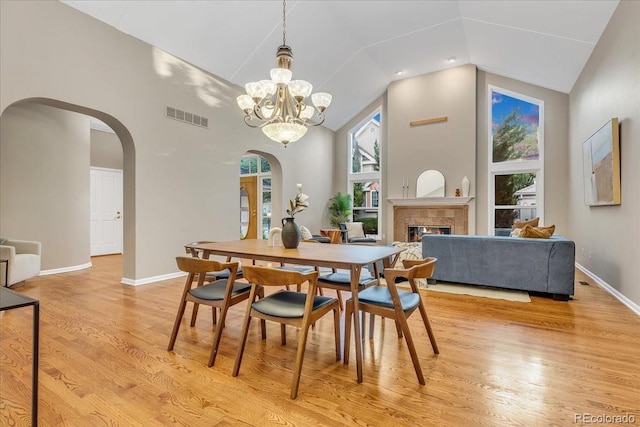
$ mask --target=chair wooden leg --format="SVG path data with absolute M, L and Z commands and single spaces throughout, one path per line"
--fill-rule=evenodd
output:
M 251 308 L 248 306 L 243 327 L 241 339 L 237 354 L 236 359 L 232 373 L 234 377 L 238 376 L 239 371 L 247 338 L 248 336 L 248 331 L 250 326 L 251 320 L 250 312 Z M 252 304 L 249 300 L 247 304 Z
M 395 324 L 398 336 L 398 338 L 402 338 L 403 337 L 403 333 L 402 328 L 399 322 L 396 319 Z
M 282 345 L 286 345 L 286 326 L 285 324 L 281 324 L 281 343 Z
M 334 331 L 336 351 L 336 361 L 339 361 L 341 359 L 340 338 L 340 310 L 338 306 L 337 308 L 333 310 L 334 314 Z
M 198 312 L 199 305 L 198 303 L 194 303 L 190 324 L 191 327 L 195 326 L 196 321 Z
M 211 352 L 208 364 L 209 368 L 214 365 L 218 350 L 222 335 L 222 332 L 224 328 L 224 319 L 226 319 L 227 312 L 229 307 L 227 306 L 221 308 L 220 321 L 216 328 Z M 216 312 L 216 308 L 212 306 L 214 314 Z
M 264 340 L 266 339 L 266 322 L 264 319 L 260 319 L 261 335 L 261 339 Z M 258 298 L 260 299 L 264 298 L 264 288 L 260 287 L 257 291 Z
M 371 313 L 369 313 L 370 318 L 369 327 L 369 339 L 373 339 L 374 337 L 375 317 L 375 315 Z M 384 321 L 384 318 L 382 318 L 382 321 Z
M 439 351 L 433 331 L 428 318 L 426 310 L 421 300 L 419 307 L 420 312 L 431 343 L 433 350 L 435 354 L 439 354 Z
M 396 320 L 400 323 L 402 328 L 404 335 L 411 357 L 418 380 L 421 385 L 425 385 L 425 381 L 413 340 L 410 332 L 406 318 L 402 314 L 402 317 Z
M 216 325 L 217 323 L 217 309 L 216 307 L 212 307 L 212 321 L 213 325 Z
M 339 307 L 341 311 L 344 311 L 344 306 L 342 297 L 341 292 L 340 290 L 336 290 L 337 298 L 339 303 Z
M 345 334 L 344 338 L 343 361 L 344 364 L 349 364 L 350 350 L 351 324 L 352 318 L 353 306 L 351 302 L 347 300 L 345 307 L 345 328 L 344 326 Z
M 175 320 L 167 351 L 172 351 L 175 343 L 181 322 L 183 316 L 185 311 L 187 301 L 183 298 L 179 306 L 178 312 Z
M 299 385 L 302 366 L 305 352 L 308 333 L 310 325 L 305 323 L 301 329 L 301 330 L 294 369 L 291 390 L 291 399 L 296 399 L 298 391 Z

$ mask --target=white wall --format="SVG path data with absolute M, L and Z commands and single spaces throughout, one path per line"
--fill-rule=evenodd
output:
M 576 261 L 636 304 L 640 305 L 640 229 L 637 224 L 640 213 L 640 192 L 637 187 L 640 182 L 640 25 L 640 1 L 621 1 L 570 94 L 570 123 L 569 182 L 572 190 L 567 199 L 570 233 L 576 241 Z M 584 203 L 582 148 L 583 142 L 612 117 L 618 117 L 620 124 L 621 179 L 621 206 L 587 207 Z
M 333 132 L 324 128 L 312 128 L 304 138 L 286 148 L 268 140 L 261 132 L 247 127 L 234 101 L 241 88 L 198 69 L 59 2 L 2 2 L 0 8 L 0 114 L 15 102 L 32 98 L 63 101 L 65 107 L 95 115 L 114 129 L 122 140 L 122 135 L 129 135 L 132 142 L 124 146 L 125 213 L 124 277 L 134 281 L 176 272 L 174 256 L 184 253 L 182 245 L 190 241 L 204 239 L 228 240 L 237 238 L 239 225 L 239 158 L 248 151 L 254 150 L 275 156 L 282 167 L 281 187 L 276 189 L 282 203 L 295 195 L 295 183 L 302 182 L 311 198 L 311 207 L 303 213 L 306 225 L 311 229 L 320 228 L 323 212 L 320 203 L 331 196 L 332 177 L 326 170 L 333 160 Z M 200 128 L 163 117 L 167 105 L 209 118 L 209 129 Z M 286 207 L 281 203 L 281 211 L 274 207 L 274 224 Z M 273 66 L 264 63 L 265 73 Z

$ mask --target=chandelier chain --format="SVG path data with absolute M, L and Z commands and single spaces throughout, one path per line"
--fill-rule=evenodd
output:
M 286 45 L 286 0 L 283 0 L 283 45 Z

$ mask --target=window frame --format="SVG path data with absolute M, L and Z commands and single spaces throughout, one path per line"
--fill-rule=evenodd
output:
M 381 130 L 383 117 L 381 107 L 378 107 L 363 120 L 358 123 L 348 132 L 346 148 L 347 162 L 347 194 L 351 195 L 352 205 L 352 211 L 350 217 L 351 221 L 353 221 L 355 210 L 376 210 L 378 222 L 377 226 L 378 234 L 374 235 L 367 235 L 381 241 L 383 218 L 383 210 L 380 205 L 379 201 L 382 197 L 382 156 L 380 155 L 378 161 L 378 171 L 353 173 L 353 145 L 356 137 L 364 126 L 365 126 L 379 115 L 381 119 L 378 121 L 379 131 L 377 139 L 379 152 L 382 153 L 383 137 Z M 378 206 L 374 206 L 362 208 L 356 208 L 353 203 L 354 198 L 353 189 L 354 184 L 359 183 L 366 184 L 364 183 L 378 181 Z
M 487 178 L 488 198 L 488 235 L 495 235 L 495 217 L 497 209 L 518 208 L 517 206 L 507 205 L 495 205 L 495 177 L 501 175 L 531 173 L 535 174 L 536 190 L 536 214 L 540 219 L 540 224 L 544 224 L 544 104 L 543 100 L 535 98 L 492 85 L 488 85 L 488 160 L 488 174 Z M 493 162 L 493 96 L 494 92 L 537 105 L 539 109 L 538 142 L 538 151 L 539 155 L 537 160 L 518 160 L 506 161 L 497 163 Z

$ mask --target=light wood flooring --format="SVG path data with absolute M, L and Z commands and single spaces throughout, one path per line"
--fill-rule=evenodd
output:
M 374 340 L 365 342 L 364 383 L 357 384 L 353 354 L 350 365 L 335 361 L 331 316 L 323 318 L 310 334 L 297 401 L 288 399 L 298 331 L 289 328 L 287 346 L 280 346 L 279 325 L 267 323 L 267 341 L 260 341 L 258 321 L 253 323 L 239 377 L 231 377 L 245 304 L 230 309 L 215 367 L 206 367 L 213 335 L 210 310 L 202 306 L 195 329 L 189 327 L 186 315 L 173 352 L 166 351 L 184 278 L 136 287 L 121 285 L 121 256 L 94 257 L 92 269 L 31 279 L 16 291 L 40 299 L 41 319 L 39 426 L 233 426 L 237 425 L 338 426 L 573 426 L 577 415 L 612 416 L 629 414 L 635 420 L 625 425 L 640 425 L 640 318 L 579 272 L 575 278 L 591 285 L 576 284 L 575 300 L 564 303 L 533 295 L 531 304 L 433 292 L 424 294 L 441 354 L 434 355 L 417 313 L 409 319 L 427 383 L 419 386 L 404 341 L 398 339 L 393 323 L 377 321 Z M 29 425 L 31 386 L 31 308 L 3 312 L 0 316 L 0 426 Z

